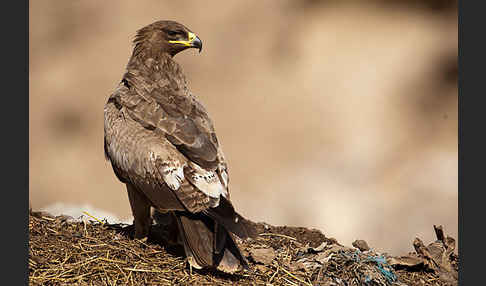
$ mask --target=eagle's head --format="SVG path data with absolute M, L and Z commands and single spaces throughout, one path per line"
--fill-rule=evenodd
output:
M 166 53 L 173 56 L 182 51 L 189 48 L 198 48 L 200 53 L 202 49 L 202 42 L 193 32 L 183 25 L 174 21 L 169 21 L 158 21 L 153 23 L 138 30 L 134 42 L 136 48 L 148 52 L 153 55 L 156 54 L 162 54 Z

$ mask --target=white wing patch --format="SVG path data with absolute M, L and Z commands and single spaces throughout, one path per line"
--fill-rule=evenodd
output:
M 179 167 L 171 166 L 167 166 L 167 165 L 162 168 L 162 175 L 163 179 L 165 182 L 169 187 L 170 188 L 175 191 L 175 190 L 179 189 L 180 186 L 184 178 L 183 166 L 177 166 Z
M 169 188 L 175 191 L 179 189 L 185 177 L 184 174 L 184 168 L 186 165 L 185 163 L 181 164 L 179 160 L 171 158 L 168 156 L 161 156 L 161 154 L 167 155 L 166 154 L 163 149 L 161 149 L 160 145 L 153 145 L 150 150 L 148 154 L 148 159 L 150 166 L 154 165 L 154 164 L 158 165 L 158 169 L 159 173 L 162 177 L 163 181 L 166 183 Z M 155 163 L 159 161 L 160 164 Z
M 213 198 L 219 199 L 220 195 L 227 196 L 227 191 L 221 182 L 217 174 L 213 171 L 208 171 L 203 169 L 196 164 L 190 163 L 189 167 L 186 174 L 186 178 L 201 191 L 210 197 Z

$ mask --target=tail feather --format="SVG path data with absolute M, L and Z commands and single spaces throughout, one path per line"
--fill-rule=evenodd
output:
M 216 254 L 220 254 L 224 249 L 226 242 L 226 238 L 227 236 L 226 231 L 222 225 L 216 222 L 215 223 L 215 233 L 214 238 L 215 236 L 214 243 L 214 250 Z
M 248 270 L 250 269 L 248 263 L 242 254 L 235 241 L 231 233 L 226 232 L 226 246 L 224 249 L 224 253 L 222 258 L 217 268 L 226 272 L 235 272 L 231 271 L 231 267 L 236 263 L 240 264 L 240 268 L 238 270 L 242 268 Z
M 221 197 L 219 205 L 215 208 L 211 208 L 202 212 L 225 227 L 229 232 L 233 233 L 242 239 L 246 239 L 250 237 L 254 237 L 255 235 L 253 228 L 246 224 L 246 220 L 240 215 L 235 211 L 231 203 L 225 198 Z
M 233 238 L 231 233 L 226 229 L 224 225 L 218 223 L 210 217 L 203 214 L 193 214 L 181 212 L 174 213 L 179 229 L 179 233 L 189 262 L 194 268 L 214 267 L 225 272 L 232 273 L 240 270 L 243 268 L 249 269 L 247 262 L 241 253 Z

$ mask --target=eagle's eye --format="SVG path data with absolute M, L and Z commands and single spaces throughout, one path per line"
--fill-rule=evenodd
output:
M 168 32 L 167 30 L 167 34 L 172 37 L 174 37 L 179 33 L 176 31 L 169 30 Z

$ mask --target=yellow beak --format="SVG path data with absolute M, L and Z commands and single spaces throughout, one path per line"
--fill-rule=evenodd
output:
M 183 46 L 198 48 L 200 53 L 202 49 L 202 43 L 200 39 L 194 33 L 190 32 L 188 32 L 188 39 L 187 41 L 179 40 L 181 41 L 176 40 L 168 41 L 169 43 L 178 44 L 185 45 Z

